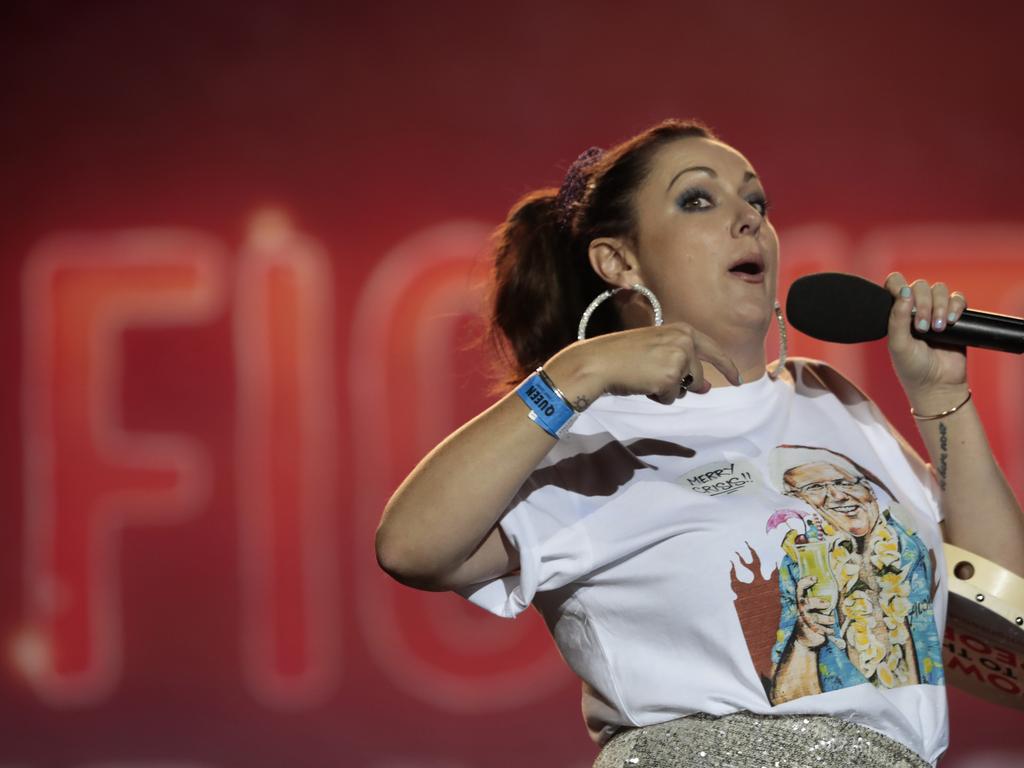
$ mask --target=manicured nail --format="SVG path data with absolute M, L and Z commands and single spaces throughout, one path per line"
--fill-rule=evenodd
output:
M 741 384 L 743 383 L 742 374 L 738 374 L 737 378 L 738 378 L 739 383 Z
M 900 289 L 900 294 L 901 298 L 905 299 L 909 299 L 911 295 L 911 289 L 907 286 L 905 286 Z
M 945 325 L 945 320 L 941 317 L 933 320 L 933 328 L 936 330 L 942 330 Z
M 917 321 L 917 329 L 922 332 L 927 331 L 929 327 L 927 319 L 922 318 Z
M 951 311 L 948 315 L 947 321 L 951 323 L 955 321 L 956 317 L 956 313 Z

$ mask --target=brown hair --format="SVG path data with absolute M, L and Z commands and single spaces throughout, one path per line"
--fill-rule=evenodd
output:
M 653 155 L 663 146 L 682 137 L 716 138 L 709 128 L 698 121 L 666 120 L 604 153 L 585 173 L 583 196 L 570 207 L 567 218 L 556 203 L 559 189 L 547 188 L 530 192 L 513 205 L 504 223 L 494 232 L 488 336 L 497 355 L 499 377 L 507 384 L 515 384 L 557 352 L 575 340 L 580 317 L 587 304 L 608 287 L 588 264 L 589 243 L 597 237 L 619 237 L 637 242 L 635 194 L 649 173 Z M 594 314 L 588 327 L 588 337 L 623 329 L 616 312 L 600 311 Z

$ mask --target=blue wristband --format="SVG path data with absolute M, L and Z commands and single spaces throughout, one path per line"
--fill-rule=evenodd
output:
M 559 438 L 566 432 L 579 414 L 544 380 L 540 373 L 535 373 L 518 386 L 517 394 L 530 409 L 529 417 L 550 435 Z

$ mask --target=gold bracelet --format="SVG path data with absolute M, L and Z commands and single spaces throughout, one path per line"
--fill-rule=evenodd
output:
M 913 407 L 911 407 L 911 413 L 914 418 L 921 421 L 939 419 L 947 416 L 955 412 L 971 400 L 972 393 L 969 387 L 967 396 L 963 401 L 956 406 L 950 409 L 937 414 L 924 416 L 917 414 Z

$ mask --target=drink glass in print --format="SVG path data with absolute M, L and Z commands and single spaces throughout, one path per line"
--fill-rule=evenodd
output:
M 820 611 L 827 614 L 834 614 L 838 597 L 838 586 L 829 566 L 828 561 L 828 547 L 826 541 L 818 539 L 802 543 L 795 544 L 801 579 L 810 576 L 814 577 L 816 581 L 807 591 L 807 596 L 825 600 L 828 606 Z M 829 637 L 840 648 L 845 647 L 845 643 L 840 636 L 833 635 Z

